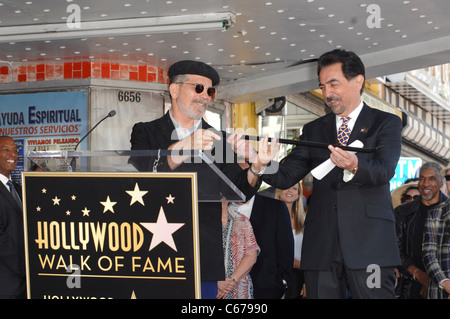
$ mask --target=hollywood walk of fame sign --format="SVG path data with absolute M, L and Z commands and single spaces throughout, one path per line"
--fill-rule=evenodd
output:
M 200 298 L 197 198 L 197 182 L 195 173 L 48 173 L 24 172 L 23 176 L 25 236 L 28 298 L 41 299 L 110 298 L 114 299 L 185 298 Z

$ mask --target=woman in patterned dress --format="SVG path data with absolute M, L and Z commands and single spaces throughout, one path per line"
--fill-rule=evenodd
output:
M 249 273 L 257 259 L 260 249 L 256 241 L 252 227 L 248 218 L 243 215 L 233 211 L 227 207 L 227 203 L 223 203 L 222 216 L 222 226 L 226 280 L 218 282 L 218 290 L 217 299 L 253 299 L 253 285 Z

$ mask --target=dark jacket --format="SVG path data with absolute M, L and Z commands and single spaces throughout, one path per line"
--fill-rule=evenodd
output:
M 425 268 L 422 262 L 418 263 L 414 263 L 412 259 L 413 236 L 417 222 L 420 217 L 420 204 L 422 200 L 421 195 L 419 197 L 412 201 L 401 205 L 395 209 L 396 225 L 396 230 L 397 234 L 399 251 L 401 260 L 401 265 L 400 269 L 404 275 L 411 277 L 407 271 L 407 268 L 413 264 L 425 272 Z M 440 191 L 438 203 L 441 203 L 448 198 Z M 423 219 L 427 218 L 425 215 Z
M 17 298 L 26 298 L 25 254 L 24 245 L 24 232 L 22 207 L 19 207 L 6 186 L 0 182 L 0 298 L 16 299 Z M 19 185 L 14 183 L 19 196 L 21 195 L 21 189 Z

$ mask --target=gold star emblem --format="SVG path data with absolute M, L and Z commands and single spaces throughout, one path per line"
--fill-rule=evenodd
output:
M 86 207 L 81 211 L 83 212 L 83 216 L 88 216 L 89 218 L 89 214 L 90 210 L 86 209 L 88 208 Z
M 167 201 L 167 204 L 171 203 L 174 204 L 174 199 L 176 198 L 171 196 L 173 195 L 169 194 L 169 197 L 166 197 Z
M 59 203 L 61 199 L 59 199 L 56 195 L 55 198 L 51 200 L 53 201 L 53 205 L 60 205 L 60 203 Z
M 136 202 L 136 201 L 140 203 L 144 206 L 145 206 L 143 199 L 143 196 L 149 192 L 147 191 L 140 191 L 138 184 L 137 182 L 133 191 L 125 191 L 132 197 L 131 199 L 130 206 Z
M 159 212 L 158 218 L 156 223 L 142 223 L 140 224 L 153 234 L 149 250 L 150 251 L 157 246 L 162 242 L 166 243 L 170 247 L 174 250 L 177 251 L 177 250 L 172 234 L 184 225 L 184 223 L 168 223 L 162 206 Z
M 103 206 L 104 204 L 104 209 L 103 213 L 107 212 L 108 210 L 112 212 L 113 214 L 114 212 L 113 206 L 118 202 L 111 202 L 110 198 L 111 197 L 107 196 L 107 200 L 104 202 L 100 202 Z

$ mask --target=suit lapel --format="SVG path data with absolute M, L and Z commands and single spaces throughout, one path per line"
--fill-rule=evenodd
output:
M 366 137 L 368 129 L 370 128 L 372 124 L 372 120 L 370 116 L 370 107 L 368 106 L 364 103 L 363 107 L 356 121 L 350 137 L 349 140 L 348 145 L 357 140 L 359 140 L 364 144 Z
M 14 207 L 19 208 L 20 208 L 16 202 L 8 189 L 4 184 L 0 182 L 0 193 L 9 201 L 11 205 L 14 205 Z M 19 195 L 20 197 L 20 193 L 18 191 Z
M 161 137 L 166 140 L 164 141 L 169 145 L 170 145 L 177 141 L 178 141 L 178 139 L 176 135 L 175 128 L 169 114 L 170 111 L 167 111 L 165 115 L 158 121 L 158 128 L 161 134 Z

